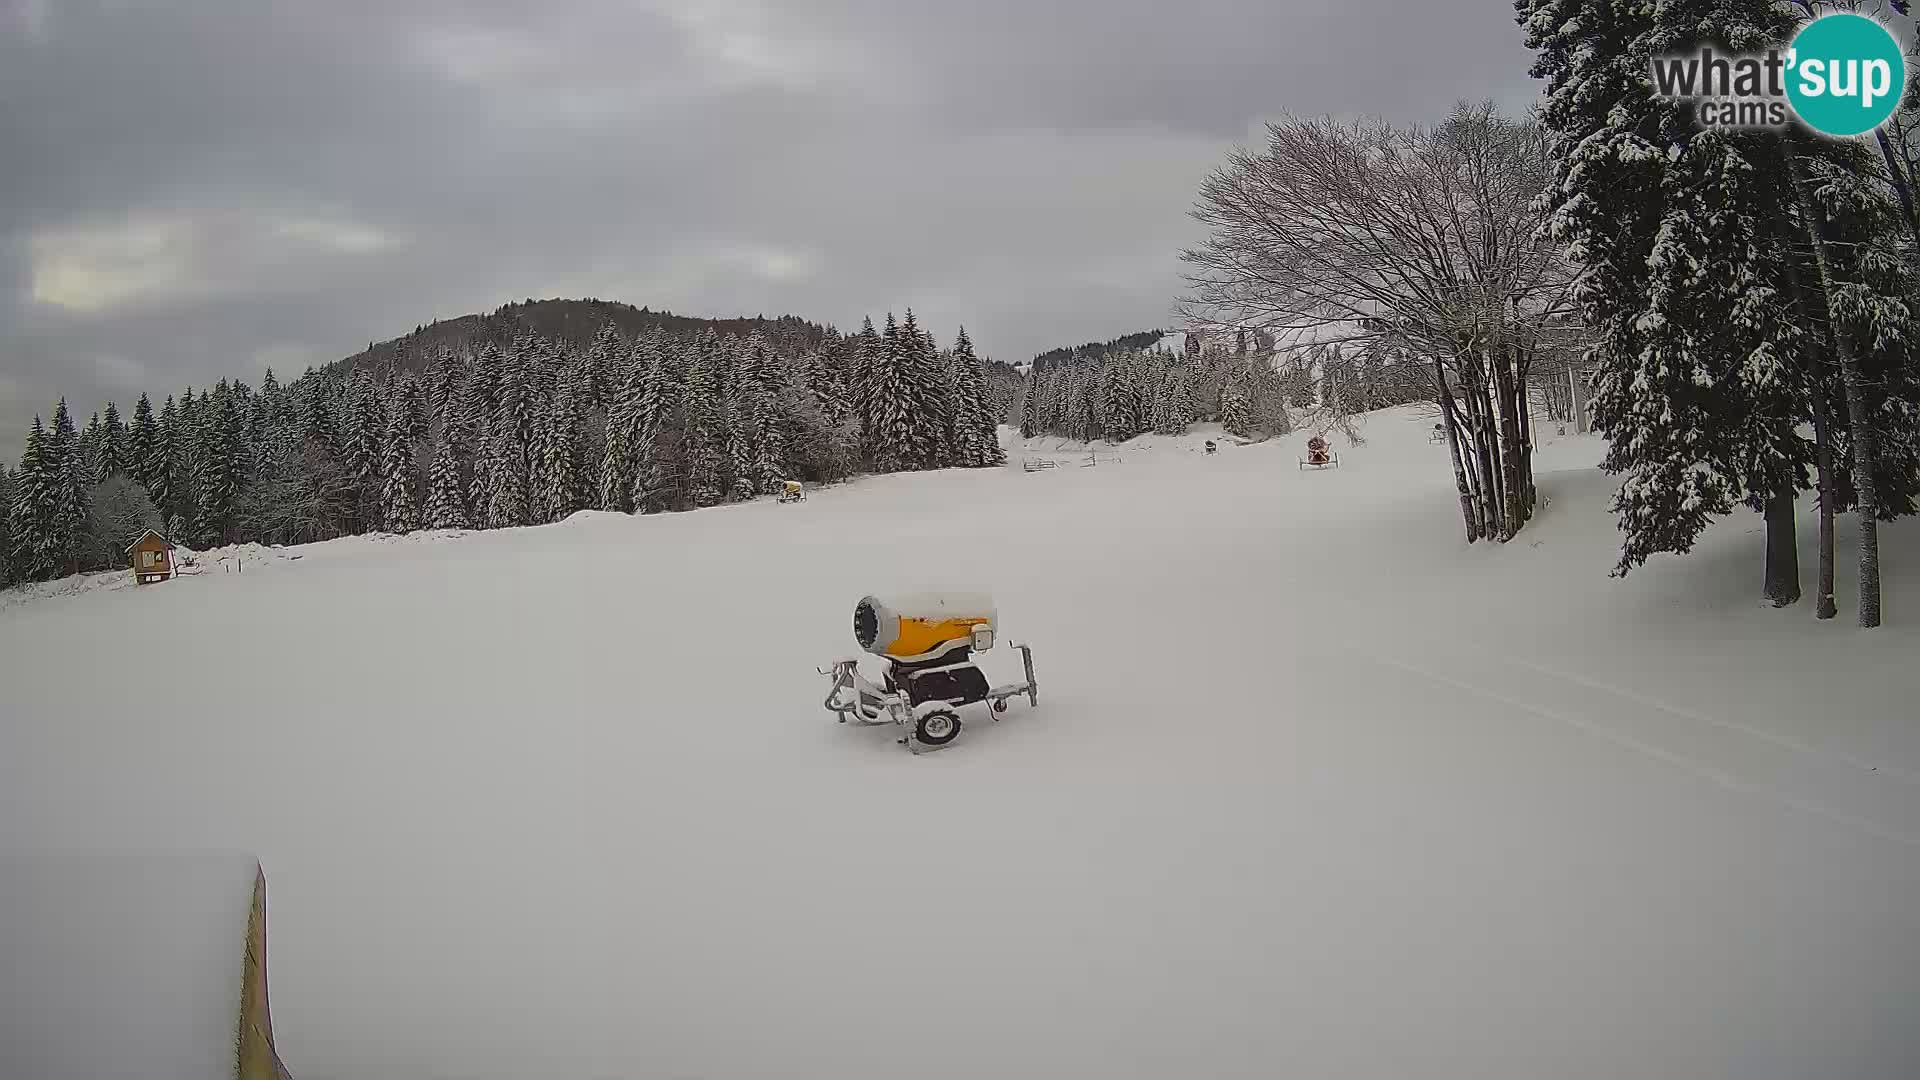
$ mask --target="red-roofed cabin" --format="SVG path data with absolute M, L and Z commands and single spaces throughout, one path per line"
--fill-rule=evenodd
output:
M 128 548 L 130 563 L 138 584 L 168 580 L 172 574 L 171 551 L 176 547 L 163 536 L 152 530 L 148 530 Z

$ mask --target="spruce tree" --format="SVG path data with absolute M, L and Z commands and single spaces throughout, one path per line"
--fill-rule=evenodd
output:
M 483 428 L 490 429 L 499 408 L 501 384 L 506 363 L 505 356 L 497 343 L 488 342 L 473 361 L 461 390 L 459 413 L 461 430 L 479 454 L 484 455 L 487 444 L 478 437 Z
M 15 563 L 17 546 L 14 530 L 14 510 L 16 503 L 16 476 L 4 463 L 0 463 L 0 588 L 9 587 L 19 579 Z
M 438 530 L 471 528 L 471 520 L 467 507 L 467 489 L 461 477 L 461 454 L 458 428 L 442 424 L 431 465 L 425 523 L 427 528 Z
M 389 533 L 406 534 L 420 527 L 420 517 L 416 463 L 412 438 L 403 407 L 396 407 L 390 420 L 388 436 L 384 443 L 381 508 L 383 528 Z
M 913 345 L 890 312 L 870 376 L 869 400 L 870 422 L 870 451 L 873 467 L 880 472 L 891 472 L 914 467 L 922 444 L 916 433 Z
M 350 375 L 343 403 L 341 433 L 344 460 L 360 514 L 361 528 L 372 527 L 379 519 L 379 497 L 382 486 L 385 457 L 384 436 L 388 427 L 378 390 L 368 368 L 359 367 Z
M 146 491 L 157 508 L 160 500 L 154 494 L 155 484 L 152 471 L 155 448 L 159 435 L 157 422 L 148 396 L 143 392 L 136 402 L 132 421 L 128 428 L 125 458 L 127 471 Z
M 512 424 L 502 423 L 492 434 L 485 476 L 488 486 L 485 508 L 487 527 L 502 528 L 528 524 L 530 520 L 524 466 L 525 452 Z
M 1040 372 L 1034 368 L 1029 368 L 1024 380 L 1022 400 L 1020 431 L 1021 437 L 1030 439 L 1044 431 L 1040 394 Z
M 574 393 L 570 386 L 563 385 L 549 406 L 537 416 L 534 443 L 530 450 L 532 465 L 530 472 L 531 496 L 534 521 L 541 523 L 560 521 L 581 508 L 577 500 L 580 492 L 576 442 L 573 433 L 578 421 L 574 414 Z
M 721 471 L 722 446 L 716 429 L 718 404 L 711 355 L 708 349 L 696 348 L 692 352 L 681 410 L 681 440 L 685 462 L 682 480 L 683 504 L 701 507 L 716 505 L 722 500 Z
M 879 381 L 879 375 L 891 338 L 898 328 L 890 329 L 888 337 L 884 339 L 877 333 L 870 317 L 864 317 L 861 330 L 853 344 L 855 368 L 851 385 L 851 403 L 859 424 L 862 453 L 870 460 L 876 458 L 880 417 L 876 392 Z M 891 327 L 892 317 L 889 312 L 888 321 Z
M 1229 379 L 1221 393 L 1220 412 L 1222 428 L 1229 433 L 1244 438 L 1250 437 L 1252 433 L 1251 403 L 1246 388 L 1246 377 Z
M 617 387 L 624 383 L 620 375 L 621 359 L 630 352 L 612 322 L 606 322 L 599 328 L 587 352 L 575 390 L 579 398 L 578 407 L 583 411 L 602 407 Z
M 177 439 L 181 424 L 178 406 L 170 394 L 165 400 L 155 430 L 154 440 L 145 464 L 143 479 L 151 499 L 164 518 L 170 519 L 178 513 L 181 490 Z M 185 537 L 180 535 L 175 542 L 185 542 Z
M 606 512 L 633 512 L 632 489 L 636 466 L 635 448 L 640 399 L 643 387 L 643 373 L 630 354 L 628 362 L 621 365 L 624 375 L 609 401 L 602 460 L 598 478 L 598 507 Z
M 99 475 L 104 478 L 130 471 L 128 461 L 128 434 L 115 403 L 109 401 L 103 409 L 100 441 L 98 453 L 100 464 Z
M 1549 81 L 1541 118 L 1549 133 L 1553 162 L 1550 229 L 1588 269 L 1577 295 L 1596 342 L 1590 356 L 1598 368 L 1593 410 L 1595 427 L 1610 441 L 1603 468 L 1625 477 L 1614 506 L 1625 541 L 1616 574 L 1625 574 L 1656 552 L 1686 552 L 1711 519 L 1744 504 L 1761 511 L 1804 486 L 1812 448 L 1799 432 L 1803 384 L 1798 374 L 1811 340 L 1794 319 L 1784 285 L 1789 255 L 1778 239 L 1778 224 L 1791 210 L 1792 189 L 1775 134 L 1766 131 L 1696 128 L 1690 103 L 1653 97 L 1645 75 L 1653 58 L 1708 39 L 1739 54 L 1784 41 L 1791 24 L 1785 12 L 1764 0 L 1682 0 L 1647 8 L 1572 3 L 1568 0 L 1522 0 L 1516 6 L 1537 55 L 1533 74 Z
M 949 457 L 944 435 L 949 429 L 949 403 L 943 376 L 933 350 L 919 328 L 913 311 L 909 308 L 895 338 L 906 391 L 909 422 L 904 427 L 904 440 L 899 445 L 902 458 L 908 468 L 931 469 L 943 466 Z
M 83 462 L 80 443 L 64 397 L 56 407 L 52 429 L 48 436 L 49 458 L 54 486 L 53 508 L 48 537 L 61 574 L 78 572 L 88 512 L 88 491 L 90 487 Z
M 13 559 L 18 573 L 26 581 L 47 580 L 62 574 L 64 542 L 58 534 L 60 491 L 59 469 L 51 437 L 37 415 L 28 433 L 19 471 L 14 478 L 15 491 L 12 511 Z
M 213 399 L 206 404 L 196 455 L 194 479 L 194 515 L 190 525 L 195 545 L 205 547 L 216 546 L 229 540 L 234 509 L 239 490 L 239 460 L 241 453 L 241 427 L 234 395 L 223 381 Z

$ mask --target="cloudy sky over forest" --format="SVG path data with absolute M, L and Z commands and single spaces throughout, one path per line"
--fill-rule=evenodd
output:
M 1194 188 L 1225 150 L 1282 112 L 1438 120 L 1458 98 L 1489 98 L 1523 109 L 1534 91 L 1510 5 L 1499 0 L 1183 0 L 342 0 L 300 4 L 247 0 L 0 0 L 0 453 L 17 455 L 25 424 L 64 393 L 83 419 L 104 403 L 274 369 L 285 377 L 432 321 L 531 297 L 594 296 L 700 315 L 793 313 L 842 325 L 910 305 L 945 340 L 963 320 L 985 353 L 1002 360 L 1167 322 Z

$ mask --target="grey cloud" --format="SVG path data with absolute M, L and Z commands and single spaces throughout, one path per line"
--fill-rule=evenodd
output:
M 1526 101 L 1525 55 L 1504 4 L 1089 0 L 773 0 L 618 0 L 296 4 L 240 0 L 57 0 L 39 5 L 38 32 L 0 36 L 0 453 L 15 455 L 25 423 L 64 392 L 82 414 L 143 387 L 159 395 L 229 375 L 332 359 L 423 322 L 530 296 L 590 294 L 700 314 L 793 312 L 842 324 L 911 304 L 942 337 L 964 321 L 985 351 L 1005 359 L 1165 321 L 1178 281 L 1177 249 L 1192 236 L 1184 213 L 1203 173 L 1263 116 L 1336 111 L 1431 121 L 1460 96 Z

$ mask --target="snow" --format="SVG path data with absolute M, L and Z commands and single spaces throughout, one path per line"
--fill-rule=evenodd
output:
M 269 570 L 50 598 L 0 611 L 0 849 L 158 850 L 189 846 L 257 851 L 272 885 L 272 993 L 277 1049 L 300 1080 L 409 1076 L 1056 1077 L 1886 1078 L 1919 1075 L 1920 896 L 1920 614 L 1919 531 L 1911 521 L 1883 528 L 1890 626 L 1853 629 L 1851 559 L 1842 560 L 1839 621 L 1811 618 L 1814 515 L 1802 512 L 1807 601 L 1792 610 L 1759 609 L 1761 520 L 1742 514 L 1709 530 L 1695 553 L 1609 580 L 1618 545 L 1595 440 L 1562 437 L 1541 451 L 1542 513 L 1507 547 L 1463 544 L 1445 448 L 1425 441 L 1432 420 L 1405 409 L 1374 418 L 1336 471 L 1297 471 L 1307 432 L 1202 456 L 1192 435 L 1111 449 L 1125 466 L 1023 472 L 1016 444 L 1008 468 L 883 476 L 811 494 L 650 519 L 600 516 L 432 542 L 335 541 Z M 1008 640 L 1032 643 L 1041 696 L 994 723 L 976 706 L 952 748 L 914 757 L 883 728 L 835 724 L 816 668 L 853 651 L 848 612 L 861 595 L 918 590 L 932 581 L 991 587 Z M 1020 678 L 1017 652 L 981 657 L 992 683 Z
M 256 861 L 242 855 L 146 853 L 78 855 L 0 853 L 0 1077 L 28 1080 L 142 1080 L 153 1077 L 218 1079 L 233 1074 L 247 930 L 256 873 Z
M 960 618 L 985 618 L 990 624 L 994 621 L 995 603 L 989 592 L 946 589 L 894 594 L 869 598 L 887 615 L 903 618 L 933 620 Z

